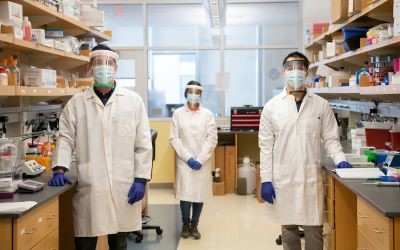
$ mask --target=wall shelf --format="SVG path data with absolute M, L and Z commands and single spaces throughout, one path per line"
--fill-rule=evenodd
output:
M 346 87 L 332 87 L 314 88 L 310 88 L 311 91 L 316 94 L 359 94 L 360 92 L 359 87 L 357 86 L 350 86 Z
M 356 64 L 363 61 L 367 60 L 369 56 L 373 55 L 377 55 L 386 54 L 390 51 L 398 50 L 400 47 L 400 36 L 396 36 L 388 40 L 384 41 L 371 45 L 352 51 L 347 52 L 341 55 L 337 56 L 327 59 L 325 59 L 317 63 L 310 64 L 310 68 L 315 68 L 321 65 L 330 64 L 341 63 L 339 62 L 345 61 Z
M 14 0 L 12 1 L 23 5 L 24 16 L 35 17 L 51 17 L 46 25 L 49 27 L 56 27 L 63 28 L 66 35 L 77 36 L 93 36 L 97 38 L 100 42 L 110 40 L 111 38 L 103 33 L 89 27 L 85 25 L 71 17 L 67 16 L 62 13 L 58 12 L 52 8 L 43 4 L 39 1 L 31 0 Z
M 376 2 L 369 5 L 359 13 L 352 16 L 348 18 L 345 22 L 338 24 L 333 24 L 328 31 L 315 38 L 312 42 L 305 47 L 305 49 L 311 49 L 312 47 L 319 46 L 325 40 L 329 40 L 331 34 L 342 29 L 343 28 L 348 26 L 352 26 L 357 23 L 361 19 L 370 16 L 372 19 L 378 13 L 382 13 L 391 12 L 393 8 L 393 0 L 381 0 Z
M 63 60 L 66 60 L 73 63 L 73 67 L 81 66 L 87 64 L 89 61 L 89 57 L 85 56 L 78 55 L 68 52 L 62 51 L 57 49 L 44 46 L 36 43 L 18 39 L 16 39 L 10 35 L 4 34 L 0 34 L 0 42 L 4 42 L 4 46 L 1 48 L 5 48 L 23 52 L 31 54 L 40 54 L 41 56 L 46 55 L 50 56 L 54 56 Z
M 83 91 L 81 90 L 83 89 L 71 88 L 51 88 L 29 87 L 23 86 L 19 87 L 11 86 L 8 86 L 4 87 L 0 87 L 0 96 L 71 96 L 76 94 Z
M 364 87 L 360 87 L 360 94 L 363 95 L 400 95 L 400 85 L 389 85 L 385 86 L 378 86 Z

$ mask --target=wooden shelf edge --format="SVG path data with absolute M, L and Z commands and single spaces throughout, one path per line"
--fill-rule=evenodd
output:
M 322 64 L 327 64 L 339 61 L 345 59 L 360 55 L 366 53 L 379 49 L 385 48 L 385 47 L 393 45 L 400 43 L 400 36 L 398 35 L 399 36 L 395 36 L 388 40 L 384 41 L 371 45 L 369 45 L 359 49 L 347 52 L 338 56 L 332 57 L 321 61 L 316 63 L 310 64 L 310 68 L 314 68 L 317 67 Z
M 363 10 L 361 12 L 350 17 L 344 22 L 339 24 L 333 24 L 334 28 L 333 28 L 322 34 L 315 39 L 309 44 L 305 47 L 305 49 L 309 49 L 314 46 L 318 44 L 320 42 L 325 39 L 325 37 L 330 35 L 335 32 L 341 29 L 347 25 L 353 22 L 367 14 L 375 9 L 388 2 L 393 1 L 391 0 L 383 0 L 376 2 L 369 5 Z
M 65 96 L 70 95 L 67 88 L 51 88 L 41 87 L 37 87 L 19 86 L 21 87 L 16 87 L 16 95 L 19 96 Z
M 16 87 L 14 86 L 0 86 L 0 96 L 15 96 L 16 94 Z

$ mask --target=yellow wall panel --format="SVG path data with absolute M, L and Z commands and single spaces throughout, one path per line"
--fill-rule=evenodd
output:
M 169 143 L 169 139 L 171 120 L 163 120 L 161 121 L 150 121 L 150 125 L 153 129 L 157 130 L 158 134 L 156 141 L 156 157 L 153 163 L 153 172 L 152 179 L 151 183 L 175 183 L 175 152 L 172 147 Z

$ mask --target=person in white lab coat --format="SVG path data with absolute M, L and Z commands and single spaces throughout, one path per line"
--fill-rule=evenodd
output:
M 217 130 L 215 120 L 211 111 L 200 105 L 201 96 L 203 88 L 199 82 L 191 81 L 186 86 L 185 95 L 187 102 L 184 106 L 177 109 L 173 114 L 169 140 L 177 155 L 176 198 L 180 200 L 180 205 L 182 216 L 183 225 L 181 235 L 184 238 L 191 236 L 195 239 L 200 239 L 201 235 L 198 230 L 198 225 L 203 203 L 212 197 L 212 190 L 211 157 L 217 144 Z M 192 217 L 190 217 L 191 208 L 193 208 Z
M 71 181 L 64 174 L 70 167 L 72 153 L 76 151 L 77 167 L 77 186 L 73 198 L 73 214 L 75 238 L 75 246 L 77 250 L 95 250 L 98 236 L 108 235 L 109 248 L 113 250 L 127 250 L 127 233 L 140 230 L 142 225 L 141 214 L 142 208 L 140 200 L 144 197 L 146 181 L 151 176 L 152 146 L 149 122 L 142 98 L 135 93 L 118 86 L 114 79 L 117 68 L 118 55 L 108 47 L 103 45 L 99 45 L 93 48 L 89 56 L 95 83 L 90 89 L 72 97 L 65 107 L 60 118 L 60 130 L 52 165 L 53 175 L 48 184 L 54 186 L 61 186 Z
M 297 52 L 293 52 L 286 57 L 283 62 L 285 82 L 286 86 L 282 92 L 267 102 L 262 112 L 259 131 L 260 163 L 260 170 L 262 185 L 261 194 L 264 200 L 268 202 L 266 211 L 268 219 L 274 223 L 282 225 L 282 236 L 283 250 L 301 250 L 300 238 L 298 234 L 299 225 L 303 226 L 305 233 L 305 250 L 323 250 L 322 226 L 323 222 L 324 194 L 320 147 L 322 143 L 328 153 L 339 168 L 352 167 L 346 160 L 339 140 L 337 123 L 332 110 L 326 100 L 309 91 L 306 84 L 309 62 L 306 56 Z

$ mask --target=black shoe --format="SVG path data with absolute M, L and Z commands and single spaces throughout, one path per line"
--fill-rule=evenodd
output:
M 191 228 L 191 234 L 194 239 L 197 240 L 201 238 L 201 234 L 199 232 L 197 228 L 197 225 L 192 225 Z
M 190 225 L 188 224 L 183 224 L 181 235 L 181 237 L 185 238 L 185 239 L 189 237 L 191 233 L 190 229 Z

